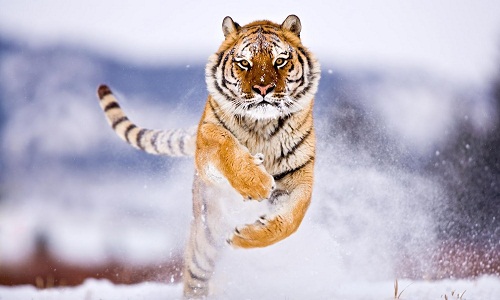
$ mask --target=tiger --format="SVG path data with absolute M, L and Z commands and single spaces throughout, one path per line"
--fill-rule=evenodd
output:
M 119 137 L 134 147 L 151 154 L 174 156 L 194 156 L 195 172 L 193 182 L 193 217 L 190 227 L 189 237 L 184 252 L 184 264 L 182 273 L 185 299 L 202 298 L 212 294 L 216 262 L 223 247 L 229 245 L 235 248 L 251 248 L 266 247 L 281 241 L 297 231 L 311 202 L 316 143 L 313 115 L 314 96 L 317 91 L 320 78 L 320 66 L 313 54 L 302 45 L 300 35 L 302 27 L 300 20 L 296 15 L 289 15 L 281 25 L 265 20 L 257 21 L 241 26 L 228 16 L 223 19 L 222 26 L 224 40 L 215 54 L 209 57 L 205 70 L 208 97 L 198 126 L 189 129 L 155 130 L 142 128 L 130 121 L 121 108 L 109 87 L 103 84 L 97 88 L 100 104 L 109 124 Z M 268 213 L 255 218 L 255 222 L 228 228 L 224 223 L 224 202 L 245 201 L 265 201 L 269 208 Z

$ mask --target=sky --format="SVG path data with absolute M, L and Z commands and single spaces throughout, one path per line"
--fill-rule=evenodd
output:
M 342 68 L 416 68 L 451 80 L 476 84 L 485 82 L 493 76 L 500 57 L 500 2 L 495 0 L 433 1 L 364 0 L 344 1 L 281 1 L 255 0 L 250 3 L 241 1 L 159 1 L 112 1 L 82 0 L 74 1 L 52 0 L 37 1 L 21 0 L 12 1 L 0 0 L 0 35 L 20 40 L 36 46 L 42 46 L 60 43 L 83 47 L 110 56 L 140 64 L 203 63 L 211 53 L 215 52 L 223 37 L 221 29 L 222 20 L 227 14 L 242 25 L 257 19 L 268 19 L 280 23 L 290 14 L 296 14 L 302 19 L 302 42 L 313 51 L 324 65 Z

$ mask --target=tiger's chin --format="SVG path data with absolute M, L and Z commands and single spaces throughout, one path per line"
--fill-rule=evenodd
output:
M 284 116 L 288 115 L 290 112 L 286 109 L 281 108 L 274 105 L 265 103 L 261 103 L 255 107 L 247 110 L 245 113 L 246 116 L 252 119 L 259 120 L 268 120 L 277 119 Z

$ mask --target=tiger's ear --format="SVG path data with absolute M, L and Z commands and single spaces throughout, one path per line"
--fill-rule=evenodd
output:
M 301 23 L 299 18 L 295 15 L 289 15 L 282 24 L 281 27 L 290 31 L 297 35 L 299 37 L 300 37 L 301 27 Z
M 226 37 L 234 32 L 235 34 L 241 27 L 238 23 L 234 22 L 232 18 L 228 16 L 226 16 L 223 21 L 222 25 L 222 29 L 225 37 Z

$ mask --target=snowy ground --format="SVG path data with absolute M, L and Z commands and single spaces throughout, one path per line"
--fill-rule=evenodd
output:
M 144 299 L 153 300 L 160 299 L 167 300 L 182 299 L 182 286 L 147 282 L 134 285 L 114 285 L 104 280 L 88 279 L 83 285 L 72 288 L 59 288 L 40 291 L 31 286 L 27 286 L 14 288 L 0 287 L 0 300 L 23 300 L 27 299 L 40 300 L 127 300 Z M 339 282 L 333 283 L 329 286 L 319 287 L 312 286 L 305 289 L 297 290 L 292 286 L 284 287 L 278 291 L 259 291 L 250 287 L 243 291 L 227 291 L 211 299 L 253 299 L 257 300 L 274 299 L 286 299 L 291 300 L 312 299 L 372 300 L 387 300 L 394 299 L 394 281 L 369 282 Z M 489 277 L 485 276 L 472 280 L 413 281 L 404 280 L 398 282 L 399 289 L 398 294 L 402 300 L 436 300 L 449 299 L 492 300 L 497 299 L 500 294 L 500 279 L 496 277 Z

